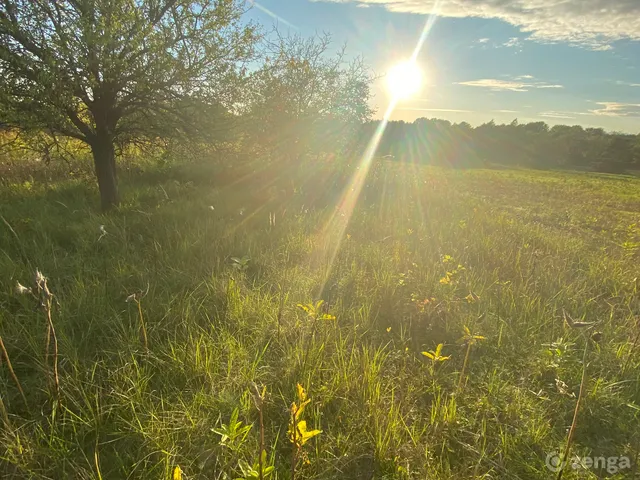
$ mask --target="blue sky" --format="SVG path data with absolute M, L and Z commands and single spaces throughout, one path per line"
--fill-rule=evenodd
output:
M 494 119 L 498 123 L 510 122 L 515 118 L 522 122 L 543 120 L 550 124 L 577 124 L 640 134 L 640 0 L 313 0 L 259 0 L 248 15 L 268 26 L 276 24 L 281 31 L 309 36 L 323 32 L 332 33 L 336 47 L 346 42 L 349 55 L 361 55 L 376 74 L 383 75 L 395 64 L 410 57 L 429 17 L 435 18 L 417 60 L 426 77 L 426 83 L 419 95 L 399 103 L 391 118 L 411 121 L 419 117 L 439 117 L 455 122 L 466 121 L 475 125 Z M 377 109 L 377 116 L 382 116 L 390 98 L 385 82 L 382 78 L 375 83 L 372 103 Z

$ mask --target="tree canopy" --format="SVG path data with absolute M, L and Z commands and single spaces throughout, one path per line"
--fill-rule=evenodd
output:
M 360 58 L 347 60 L 344 46 L 331 55 L 331 37 L 327 34 L 306 39 L 299 36 L 279 37 L 267 47 L 267 56 L 263 65 L 251 74 L 246 113 L 249 119 L 249 134 L 254 141 L 282 155 L 295 158 L 311 152 L 322 153 L 339 151 L 350 138 L 354 136 L 362 123 L 370 119 L 373 112 L 369 104 L 372 76 Z
M 243 64 L 252 57 L 258 35 L 255 26 L 241 22 L 243 4 L 232 0 L 0 0 L 0 116 L 3 125 L 24 129 L 41 130 L 78 139 L 89 145 L 93 154 L 103 208 L 118 203 L 115 169 L 114 143 L 139 138 L 212 132 L 210 123 L 231 110 L 237 101 L 244 73 Z
M 519 123 L 516 119 L 509 124 L 499 125 L 492 121 L 474 128 L 465 121 L 457 124 L 441 119 L 418 118 L 414 122 L 394 121 L 389 122 L 382 137 L 378 150 L 379 155 L 390 154 L 399 159 L 417 162 L 456 166 L 477 166 L 495 164 L 521 166 L 536 168 L 565 168 L 586 169 L 614 173 L 640 169 L 640 135 L 613 132 L 609 133 L 600 128 L 584 128 L 578 125 L 571 126 L 561 125 L 550 126 L 544 122 Z M 378 122 L 369 122 L 361 126 L 355 148 L 362 150 L 378 126 Z

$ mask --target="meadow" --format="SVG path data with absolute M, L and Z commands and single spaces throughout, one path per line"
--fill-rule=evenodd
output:
M 98 212 L 95 188 L 82 173 L 41 178 L 5 171 L 0 186 L 0 333 L 5 349 L 0 368 L 0 470 L 2 478 L 59 479 L 293 479 L 545 479 L 557 476 L 544 462 L 564 450 L 571 432 L 571 456 L 629 458 L 630 465 L 567 467 L 562 478 L 635 478 L 640 460 L 640 179 L 629 176 L 528 170 L 450 169 L 375 159 L 360 190 L 349 183 L 355 170 L 317 163 L 247 171 L 231 175 L 206 165 L 160 166 L 151 163 L 122 171 L 122 205 L 106 215 Z M 57 379 L 53 370 L 55 352 L 48 336 L 48 312 L 57 337 Z M 42 296 L 32 278 L 40 270 L 53 297 Z M 44 300 L 44 308 L 28 292 L 16 293 L 17 281 Z

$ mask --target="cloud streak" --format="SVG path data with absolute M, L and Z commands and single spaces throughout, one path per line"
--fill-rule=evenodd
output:
M 559 119 L 573 119 L 577 118 L 572 114 L 574 112 L 566 112 L 546 111 L 548 112 L 543 112 L 539 113 L 540 118 L 541 117 Z
M 468 110 L 458 109 L 436 108 L 427 108 L 409 107 L 404 108 L 398 108 L 398 110 L 415 111 L 421 111 L 438 112 L 461 113 L 471 113 L 474 111 Z
M 534 89 L 565 88 L 561 85 L 555 84 L 549 84 L 542 82 L 526 82 L 519 80 L 482 79 L 477 80 L 473 80 L 456 83 L 459 85 L 474 87 L 487 88 L 493 91 L 504 91 L 525 92 Z M 525 77 L 517 77 L 521 79 Z
M 600 106 L 600 108 L 589 110 L 591 114 L 599 116 L 618 117 L 640 117 L 640 104 L 634 104 L 614 102 L 596 102 L 596 104 Z
M 640 40 L 640 2 L 636 0 L 525 0 L 448 0 L 444 2 L 437 0 L 314 0 L 384 6 L 388 11 L 423 14 L 431 14 L 434 10 L 438 16 L 459 18 L 470 17 L 499 19 L 517 27 L 523 32 L 530 33 L 529 39 L 544 42 L 565 42 L 597 50 L 606 50 L 611 49 L 610 43 L 622 39 Z

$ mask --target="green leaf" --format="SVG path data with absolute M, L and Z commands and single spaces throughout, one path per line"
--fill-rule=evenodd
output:
M 211 431 L 221 436 L 220 443 L 223 444 L 229 439 L 229 437 L 226 431 L 226 425 L 223 425 L 221 429 L 212 428 Z
M 236 406 L 232 412 L 229 424 L 231 428 L 234 428 L 242 424 L 242 422 L 238 422 L 239 409 Z
M 240 459 L 239 461 L 238 459 L 238 465 L 243 475 L 243 479 L 250 478 L 258 478 L 258 472 L 250 465 L 244 460 Z

